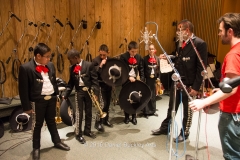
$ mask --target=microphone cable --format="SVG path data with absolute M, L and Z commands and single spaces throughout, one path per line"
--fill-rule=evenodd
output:
M 171 151 L 167 148 L 169 147 L 168 143 L 170 138 L 169 135 L 170 130 L 171 126 L 171 120 L 169 121 L 168 128 L 168 132 L 166 144 L 166 150 L 169 152 L 172 152 L 173 150 L 173 155 L 177 158 L 176 159 L 180 158 L 184 156 L 186 151 L 186 144 L 185 140 L 184 131 L 182 120 L 183 114 L 182 114 L 183 112 L 182 107 L 183 109 L 182 96 L 182 91 L 181 89 L 180 96 L 180 110 L 181 116 L 180 116 L 182 127 L 182 131 L 184 140 L 183 144 L 184 142 L 183 152 L 180 156 L 178 153 L 178 143 L 177 138 L 176 139 L 176 150 L 175 152 L 172 148 L 172 151 Z M 177 137 L 178 137 L 178 126 L 176 120 L 175 121 L 175 127 L 174 125 L 175 130 L 171 132 L 175 133 L 175 137 Z

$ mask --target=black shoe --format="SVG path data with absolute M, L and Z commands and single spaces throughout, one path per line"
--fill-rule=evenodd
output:
M 159 135 L 164 134 L 162 135 L 167 135 L 167 131 L 159 129 L 155 129 L 157 130 L 152 130 L 152 135 Z
M 128 124 L 130 121 L 130 119 L 125 117 L 124 122 L 126 124 Z
M 155 113 L 152 115 L 158 117 L 158 115 L 159 114 Z
M 100 121 L 96 121 L 94 126 L 95 128 L 96 129 L 101 132 L 104 132 L 104 127 Z
M 82 144 L 86 143 L 86 142 L 84 138 L 84 137 L 78 135 L 77 137 L 76 135 L 76 139 Z
M 85 133 L 83 134 L 94 139 L 96 138 L 96 135 L 95 134 L 90 132 L 91 133 Z
M 114 126 L 107 120 L 105 120 L 104 119 L 103 124 L 111 128 Z
M 33 149 L 32 154 L 32 159 L 35 160 L 40 160 L 40 149 Z
M 144 116 L 147 120 L 149 116 L 148 115 L 148 114 L 144 114 Z
M 137 119 L 136 118 L 132 118 L 132 124 L 137 125 Z
M 54 147 L 64 150 L 69 151 L 70 149 L 70 147 L 64 143 L 62 142 L 58 142 L 60 143 L 54 144 Z
M 174 140 L 175 144 L 177 140 L 178 144 L 179 143 L 184 141 L 188 139 L 188 136 L 183 137 L 181 134 L 175 139 Z

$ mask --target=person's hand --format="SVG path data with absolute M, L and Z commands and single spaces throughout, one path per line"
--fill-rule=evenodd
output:
M 190 102 L 189 103 L 189 107 L 190 107 L 192 111 L 198 111 L 206 106 L 204 99 L 196 99 Z
M 220 90 L 220 88 L 215 88 L 212 90 L 212 94 Z
M 103 59 L 101 62 L 99 67 L 102 68 L 103 65 L 106 64 L 106 59 Z
M 135 82 L 136 79 L 133 77 L 129 77 L 130 82 Z
M 29 115 L 33 113 L 33 110 L 27 110 L 29 111 L 25 111 L 23 112 Z
M 98 98 L 95 94 L 93 95 L 95 100 L 98 101 Z
M 189 93 L 190 96 L 196 96 L 198 93 L 199 92 L 193 89 L 191 89 Z
M 167 59 L 165 55 L 164 54 L 160 54 L 159 57 L 161 59 Z

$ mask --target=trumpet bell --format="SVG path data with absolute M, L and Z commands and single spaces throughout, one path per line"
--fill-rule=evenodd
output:
M 100 116 L 102 118 L 106 117 L 107 113 L 103 112 L 102 113 Z

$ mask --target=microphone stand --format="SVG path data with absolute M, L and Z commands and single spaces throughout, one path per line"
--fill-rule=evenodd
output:
M 88 45 L 89 42 L 88 41 L 92 35 L 94 31 L 97 27 L 95 26 L 100 25 L 101 21 L 100 23 L 100 20 L 97 22 L 96 22 L 89 35 L 83 45 L 80 51 L 80 55 L 82 53 L 86 45 Z M 98 18 L 100 19 L 100 17 Z M 99 29 L 100 29 L 100 28 L 99 27 Z
M 215 88 L 212 83 L 209 77 L 208 78 L 208 74 L 205 66 L 202 59 L 201 58 L 201 57 L 194 44 L 191 38 L 189 38 L 189 42 L 190 41 L 193 48 L 202 66 L 203 70 L 201 73 L 202 77 L 203 77 L 202 84 L 202 92 L 201 99 L 205 98 L 204 97 L 204 96 L 205 79 L 203 79 L 207 76 L 208 79 L 212 88 L 214 89 Z M 195 153 L 194 160 L 197 160 L 198 154 L 198 148 L 199 138 L 200 128 L 201 120 L 202 110 L 203 109 L 199 110 L 199 115 L 198 122 L 197 133 L 195 147 Z
M 183 89 L 191 102 L 193 100 L 192 98 L 187 91 L 187 90 L 182 81 L 180 75 L 174 66 L 172 61 L 171 59 L 161 45 L 157 37 L 158 31 L 158 27 L 157 23 L 153 22 L 146 22 L 145 26 L 147 24 L 155 24 L 156 26 L 156 34 L 153 34 L 153 36 L 158 44 L 163 53 L 167 59 L 172 68 L 175 73 L 173 73 L 172 78 L 172 79 L 174 82 L 174 96 L 175 96 L 173 105 L 172 114 L 171 126 L 170 135 L 171 133 L 170 140 L 170 145 L 169 156 L 169 160 L 171 160 L 171 156 L 172 156 L 171 152 L 172 148 L 173 134 L 173 128 L 175 125 L 174 126 L 175 120 L 175 109 L 176 93 L 176 81 L 179 81 L 181 84 L 183 88 Z
M 13 15 L 10 11 L 8 12 L 12 14 L 9 16 L 9 18 L 2 31 L 0 34 L 0 36 L 2 36 L 4 31 L 8 25 Z
M 83 22 L 83 21 L 84 20 L 80 21 L 79 25 L 75 32 L 75 33 L 72 38 L 69 44 L 64 53 L 65 55 L 67 53 L 70 47 L 71 45 L 73 49 L 74 44 L 73 46 L 74 43 L 74 40 L 78 32 L 78 31 L 80 28 Z

